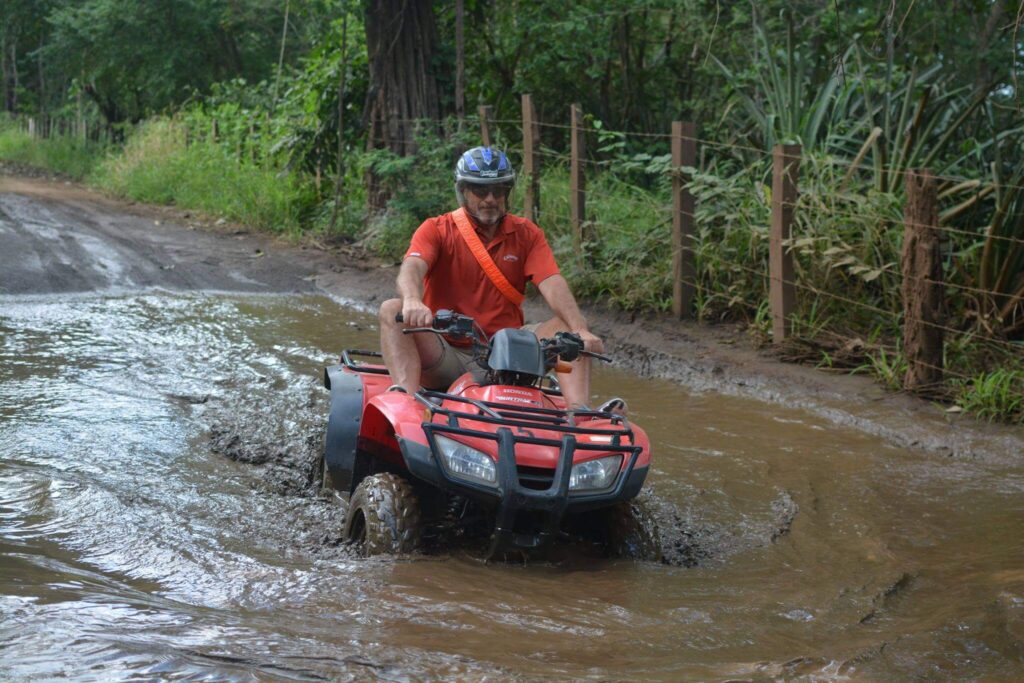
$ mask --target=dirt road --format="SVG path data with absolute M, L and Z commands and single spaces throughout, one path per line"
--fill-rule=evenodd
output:
M 306 245 L 289 244 L 221 221 L 211 221 L 178 209 L 137 205 L 114 200 L 74 184 L 58 180 L 0 175 L 0 295 L 148 289 L 205 290 L 280 293 L 322 291 L 338 301 L 369 309 L 392 294 L 396 267 Z M 828 374 L 774 361 L 751 347 L 745 336 L 733 326 L 714 327 L 654 318 L 638 318 L 592 305 L 585 310 L 595 331 L 614 349 L 619 364 L 641 375 L 671 379 L 698 390 L 710 390 L 804 408 L 843 426 L 852 426 L 885 438 L 895 446 L 916 448 L 944 456 L 1001 460 L 1024 454 L 1024 429 L 989 425 L 955 415 L 913 397 L 886 392 L 867 378 Z M 547 309 L 535 298 L 526 304 L 527 318 L 542 319 Z

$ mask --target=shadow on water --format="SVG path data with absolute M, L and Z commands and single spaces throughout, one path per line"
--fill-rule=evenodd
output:
M 178 678 L 335 680 L 381 678 L 693 679 L 977 677 L 1018 678 L 1024 666 L 1024 466 L 940 459 L 899 449 L 797 410 L 711 394 L 604 370 L 594 379 L 597 393 L 629 398 L 632 418 L 649 432 L 655 449 L 647 499 L 660 525 L 669 565 L 570 557 L 554 562 L 483 564 L 470 546 L 449 547 L 418 557 L 358 559 L 339 540 L 343 507 L 317 495 L 316 462 L 327 405 L 319 371 L 343 346 L 376 347 L 373 319 L 318 298 L 152 295 L 124 297 L 6 298 L 0 313 L 0 679 Z

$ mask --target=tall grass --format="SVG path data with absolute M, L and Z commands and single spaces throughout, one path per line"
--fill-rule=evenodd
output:
M 963 409 L 989 421 L 998 420 L 1024 425 L 1024 367 L 1017 368 L 1002 368 L 989 372 L 980 373 L 970 380 L 961 380 L 956 382 L 957 394 L 957 404 Z
M 102 160 L 107 150 L 107 145 L 73 136 L 55 136 L 51 138 L 34 138 L 14 125 L 0 123 L 0 159 L 61 173 L 78 180 L 85 179 Z
M 141 126 L 129 139 L 122 152 L 108 157 L 90 178 L 97 185 L 120 196 L 148 203 L 171 204 L 223 217 L 276 233 L 299 234 L 314 207 L 315 193 L 309 182 L 289 171 L 260 166 L 216 143 L 199 140 L 186 146 L 183 131 L 170 119 L 154 119 Z

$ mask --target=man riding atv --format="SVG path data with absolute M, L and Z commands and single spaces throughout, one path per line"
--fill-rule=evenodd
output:
M 577 537 L 607 548 L 610 555 L 658 559 L 657 532 L 636 501 L 650 468 L 651 448 L 645 432 L 626 418 L 624 401 L 613 399 L 596 410 L 588 409 L 589 356 L 603 359 L 600 339 L 589 331 L 540 227 L 505 211 L 515 175 L 503 152 L 477 147 L 461 157 L 455 171 L 459 210 L 425 221 L 413 237 L 396 282 L 401 297 L 383 302 L 380 311 L 382 351 L 345 349 L 338 363 L 325 368 L 324 385 L 332 394 L 321 470 L 324 489 L 349 501 L 342 536 L 368 554 L 412 552 L 419 548 L 426 528 L 435 539 L 439 533 L 473 534 L 475 528 L 488 532 L 488 558 L 547 547 L 561 539 Z M 528 281 L 534 281 L 556 317 L 524 329 L 521 302 Z
M 397 277 L 398 298 L 386 300 L 380 307 L 381 344 L 384 361 L 395 384 L 392 389 L 414 393 L 421 388 L 445 389 L 462 374 L 475 369 L 468 344 L 436 335 L 405 335 L 403 329 L 430 326 L 435 312 L 446 308 L 472 317 L 489 336 L 503 328 L 524 327 L 522 304 L 527 282 L 533 282 L 555 315 L 547 321 L 524 326 L 541 338 L 550 338 L 562 330 L 580 335 L 588 352 L 603 352 L 603 340 L 591 333 L 573 295 L 560 271 L 542 230 L 535 223 L 507 212 L 508 199 L 516 181 L 514 170 L 504 152 L 487 147 L 476 147 L 463 154 L 455 167 L 455 191 L 460 209 L 425 221 L 414 233 Z M 570 409 L 585 409 L 589 402 L 590 359 L 581 355 L 567 372 L 558 373 L 559 387 Z M 625 402 L 613 398 L 600 409 L 625 412 Z M 403 322 L 395 322 L 399 313 Z

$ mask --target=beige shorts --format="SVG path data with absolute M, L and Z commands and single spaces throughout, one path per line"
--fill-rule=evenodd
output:
M 462 375 L 467 372 L 472 372 L 477 382 L 483 380 L 485 372 L 473 359 L 472 349 L 468 347 L 456 347 L 451 345 L 442 336 L 437 337 L 442 346 L 442 352 L 438 361 L 431 366 L 422 368 L 421 373 L 420 384 L 428 389 L 441 390 L 446 390 Z M 532 323 L 523 326 L 519 329 L 527 330 L 535 333 L 542 323 Z

